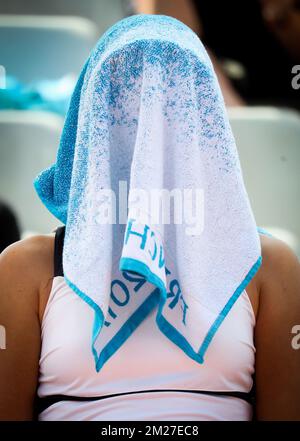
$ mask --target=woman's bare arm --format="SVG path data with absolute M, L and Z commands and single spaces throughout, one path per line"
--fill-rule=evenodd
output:
M 300 350 L 292 347 L 292 340 L 295 336 L 292 332 L 293 327 L 300 324 L 300 265 L 298 259 L 284 243 L 275 239 L 262 237 L 262 250 L 263 264 L 258 274 L 260 291 L 259 298 L 259 308 L 255 332 L 256 354 L 256 368 L 257 406 L 256 417 L 260 420 L 300 420 Z
M 38 378 L 40 347 L 40 322 L 44 301 L 51 288 L 53 245 L 53 238 L 45 236 L 40 236 L 18 242 L 7 248 L 0 256 L 0 325 L 5 329 L 6 337 L 6 348 L 0 350 L 0 420 L 31 420 L 33 416 L 33 408 Z

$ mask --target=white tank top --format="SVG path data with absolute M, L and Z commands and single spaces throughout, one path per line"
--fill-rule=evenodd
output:
M 154 310 L 97 373 L 95 369 L 93 356 L 91 350 L 91 330 L 94 317 L 92 309 L 70 289 L 61 275 L 55 275 L 52 287 L 42 321 L 42 341 L 38 395 L 46 408 L 39 415 L 39 420 L 93 420 L 97 421 L 122 420 L 174 421 L 193 420 L 252 420 L 252 406 L 243 397 L 252 390 L 255 356 L 253 334 L 255 318 L 251 303 L 246 292 L 242 293 L 211 343 L 203 364 L 199 364 L 187 356 L 157 329 Z M 209 391 L 217 394 L 196 393 L 197 391 Z M 228 394 L 221 395 L 217 392 L 224 392 Z M 234 392 L 241 392 L 240 396 Z

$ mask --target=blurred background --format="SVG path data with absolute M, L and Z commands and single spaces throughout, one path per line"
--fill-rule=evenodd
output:
M 163 14 L 173 16 L 186 23 L 200 36 L 210 55 L 223 92 L 241 161 L 246 185 L 258 225 L 288 243 L 300 257 L 300 23 L 300 0 L 197 0 L 50 0 L 0 0 L 0 251 L 19 238 L 38 233 L 48 233 L 59 224 L 40 202 L 31 184 L 37 173 L 54 162 L 65 115 L 76 79 L 93 46 L 106 29 L 120 19 L 135 13 Z

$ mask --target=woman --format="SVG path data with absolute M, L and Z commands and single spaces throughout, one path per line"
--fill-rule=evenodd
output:
M 243 182 L 236 150 L 219 87 L 209 58 L 197 36 L 182 23 L 169 17 L 141 15 L 123 20 L 107 31 L 91 54 L 78 80 L 67 116 L 56 163 L 37 177 L 35 187 L 45 205 L 67 227 L 58 229 L 55 235 L 33 237 L 11 246 L 0 257 L 0 322 L 7 330 L 6 350 L 0 352 L 0 419 L 24 420 L 34 418 L 36 392 L 39 420 L 250 420 L 254 415 L 259 419 L 300 419 L 300 381 L 297 376 L 300 354 L 292 345 L 292 328 L 300 322 L 300 274 L 298 260 L 282 242 L 258 234 Z M 256 414 L 252 411 L 251 394 L 254 373 Z M 171 214 L 168 198 L 171 194 L 174 208 Z

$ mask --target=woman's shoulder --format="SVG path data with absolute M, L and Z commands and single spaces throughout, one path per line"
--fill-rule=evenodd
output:
M 293 286 L 300 278 L 300 266 L 298 258 L 286 243 L 274 237 L 260 234 L 262 262 L 261 266 L 247 287 L 246 290 L 252 305 L 255 316 L 257 319 L 260 305 L 264 299 L 268 298 L 270 305 L 275 302 L 282 301 L 282 298 L 277 299 L 278 296 L 284 296 L 291 297 L 290 291 L 294 292 Z M 280 287 L 286 287 L 281 290 Z
M 51 291 L 53 276 L 53 265 L 54 235 L 47 236 L 35 236 L 12 244 L 1 253 L 0 258 L 0 324 L 4 330 L 6 351 L 0 351 L 0 387 L 1 391 L 0 402 L 0 418 L 12 420 L 28 420 L 33 418 L 33 406 L 39 372 L 39 363 L 41 343 L 41 311 Z
M 39 235 L 30 237 L 16 242 L 5 249 L 0 255 L 0 303 L 7 302 L 14 303 L 19 305 L 25 302 L 41 308 L 49 296 L 52 284 L 54 268 L 53 259 L 55 234 Z
M 284 242 L 274 237 L 262 235 L 260 237 L 261 242 L 262 260 L 262 264 L 253 281 L 259 294 L 259 304 L 266 300 L 271 305 L 278 305 L 284 303 L 285 305 L 292 304 L 300 304 L 300 263 L 298 258 L 288 245 Z
M 298 272 L 300 268 L 299 260 L 290 247 L 284 242 L 274 237 L 265 235 L 261 235 L 262 264 L 261 269 L 257 272 L 261 283 L 267 283 L 270 278 L 277 281 L 284 280 L 288 284 L 288 280 L 294 272 Z
M 40 276 L 53 273 L 53 262 L 54 244 L 55 234 L 50 234 L 48 235 L 36 235 L 16 242 L 7 247 L 0 255 L 0 267 L 1 275 L 7 274 L 8 275 L 41 280 Z
M 263 236 L 261 238 L 262 252 L 262 264 L 255 277 L 259 292 L 259 305 L 254 336 L 256 352 L 255 361 L 256 393 L 256 417 L 260 420 L 298 420 L 300 415 L 299 398 L 300 384 L 298 375 L 300 359 L 300 351 L 295 350 L 293 343 L 300 321 L 300 265 L 297 257 L 287 244 L 277 239 Z

